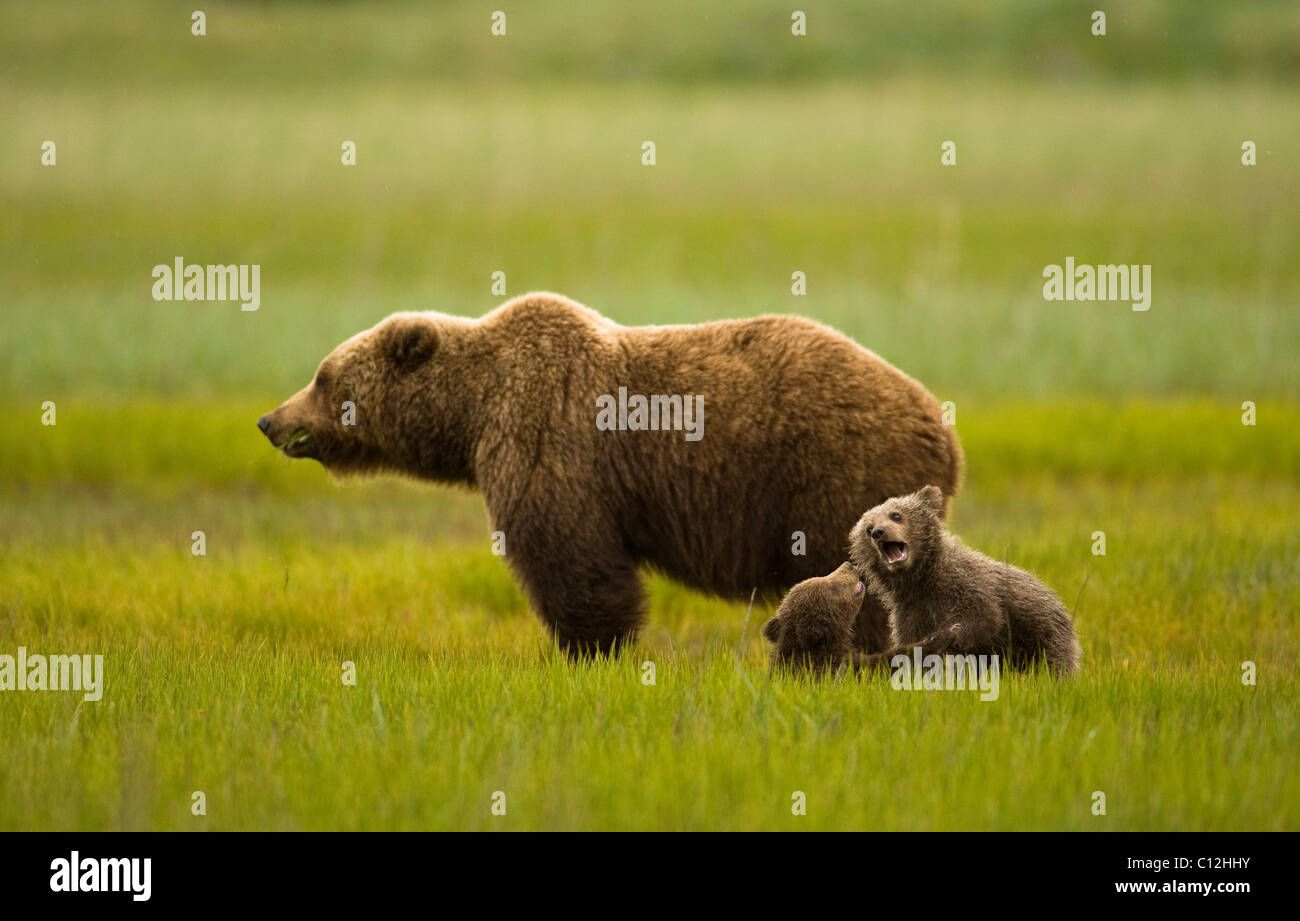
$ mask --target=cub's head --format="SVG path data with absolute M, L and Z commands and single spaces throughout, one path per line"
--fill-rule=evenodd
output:
M 397 313 L 338 345 L 320 364 L 311 383 L 258 421 L 258 427 L 274 446 L 290 457 L 315 459 L 334 474 L 390 471 L 443 480 L 463 480 L 473 477 L 468 427 L 471 383 L 464 371 L 464 337 L 458 333 L 469 321 L 434 313 Z
M 774 665 L 821 670 L 836 666 L 847 659 L 852 651 L 854 622 L 864 597 L 864 587 L 853 564 L 847 562 L 827 576 L 808 579 L 793 586 L 781 602 L 775 615 L 765 623 L 762 629 L 764 637 L 774 644 L 772 659 Z
M 931 485 L 908 495 L 892 498 L 869 510 L 862 516 L 850 532 L 850 558 L 860 571 L 872 571 L 883 576 L 908 570 L 925 563 L 943 535 L 944 499 L 940 489 Z

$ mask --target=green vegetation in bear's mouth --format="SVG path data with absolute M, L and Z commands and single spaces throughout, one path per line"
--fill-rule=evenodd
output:
M 304 428 L 298 428 L 292 433 L 287 441 L 282 446 L 282 450 L 287 451 L 293 450 L 306 444 L 311 440 L 312 436 L 310 432 Z

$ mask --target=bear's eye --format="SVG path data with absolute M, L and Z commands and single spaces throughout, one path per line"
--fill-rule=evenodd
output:
M 901 522 L 901 515 L 896 512 L 895 513 L 891 513 L 889 517 L 895 522 Z

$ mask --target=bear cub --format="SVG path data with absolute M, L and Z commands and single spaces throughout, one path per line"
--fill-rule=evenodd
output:
M 830 574 L 801 581 L 792 587 L 783 598 L 775 615 L 764 624 L 762 633 L 773 645 L 772 666 L 823 672 L 851 663 L 854 655 L 854 623 L 865 596 L 864 586 L 853 563 L 846 562 Z
M 1007 667 L 1030 667 L 1041 658 L 1058 676 L 1076 673 L 1081 653 L 1069 612 L 1057 596 L 1029 572 L 987 557 L 965 545 L 943 527 L 944 498 L 939 489 L 929 485 L 915 493 L 892 498 L 866 512 L 850 532 L 850 559 L 888 611 L 893 650 L 855 658 L 855 663 L 867 666 L 887 665 L 895 654 L 910 654 L 913 646 L 921 646 L 924 654 L 997 655 Z

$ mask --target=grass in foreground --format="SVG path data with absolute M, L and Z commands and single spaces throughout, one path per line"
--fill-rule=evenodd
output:
M 104 700 L 89 704 L 73 693 L 0 693 L 0 790 L 0 829 L 248 828 L 1293 829 L 1300 827 L 1300 792 L 1290 770 L 1300 732 L 1295 665 L 1298 649 L 1296 407 L 1276 406 L 1254 442 L 1229 436 L 1238 418 L 1209 403 L 1116 408 L 986 407 L 961 417 L 971 471 L 955 512 L 955 527 L 975 546 L 1036 570 L 1075 607 L 1086 656 L 1083 677 L 1066 685 L 1035 676 L 1005 677 L 998 702 L 980 703 L 973 694 L 898 693 L 882 682 L 813 683 L 769 675 L 758 628 L 768 611 L 712 600 L 656 578 L 650 621 L 637 648 L 618 661 L 572 666 L 552 653 L 502 561 L 491 555 L 478 497 L 389 481 L 336 488 L 309 466 L 283 463 L 258 442 L 246 410 L 206 407 L 86 408 L 33 438 L 33 420 L 6 419 L 0 458 L 11 479 L 0 497 L 0 652 L 103 653 L 108 677 Z M 207 530 L 208 556 L 190 555 L 190 533 Z M 1242 661 L 1258 663 L 1259 686 L 1241 685 Z M 208 794 L 208 816 L 189 814 L 192 791 Z M 1107 531 L 1108 555 L 1091 555 L 1092 531 Z M 505 791 L 509 815 L 490 816 L 490 796 Z M 1091 793 L 1106 792 L 1108 816 L 1091 815 Z M 790 814 L 793 792 L 808 794 L 808 816 Z M 343 661 L 357 663 L 357 686 L 341 684 Z M 656 684 L 642 685 L 642 662 L 655 662 Z M 1070 437 L 1076 452 L 1047 450 Z

